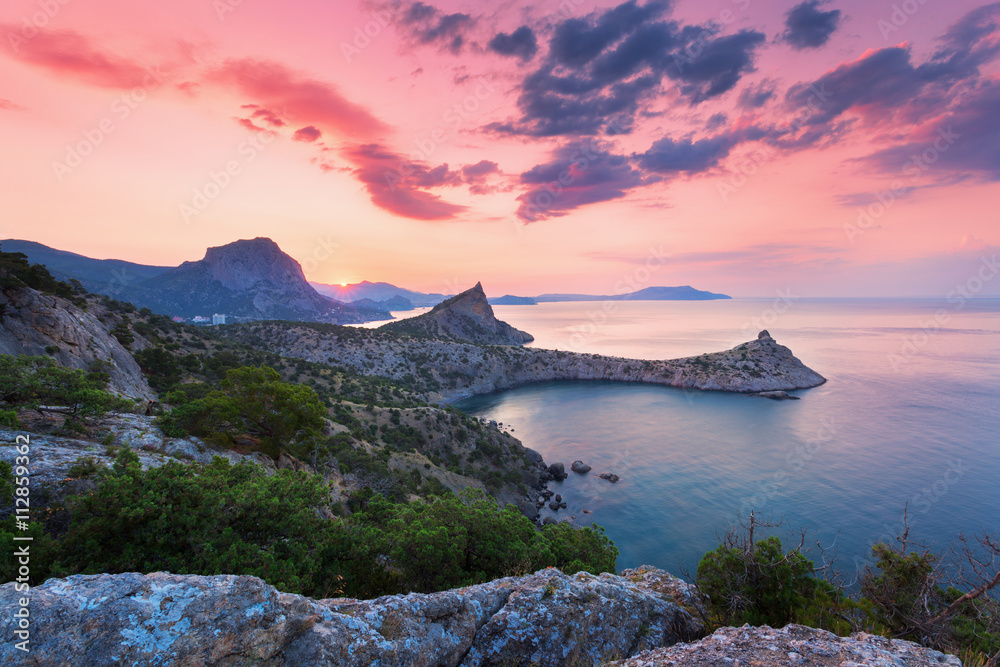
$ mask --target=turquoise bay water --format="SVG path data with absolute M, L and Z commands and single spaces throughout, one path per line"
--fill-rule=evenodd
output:
M 801 401 L 778 401 L 714 392 L 699 392 L 649 385 L 602 382 L 551 382 L 469 399 L 458 404 L 466 412 L 509 424 L 525 445 L 541 452 L 548 462 L 582 460 L 594 467 L 591 474 L 549 485 L 570 505 L 556 516 L 574 515 L 578 523 L 603 525 L 620 550 L 619 569 L 648 563 L 678 573 L 682 565 L 693 572 L 701 555 L 718 543 L 717 535 L 748 509 L 782 518 L 790 528 L 810 528 L 810 544 L 836 545 L 839 566 L 850 573 L 868 555 L 869 543 L 894 534 L 907 503 L 912 534 L 942 548 L 957 536 L 1000 527 L 1000 300 L 984 300 L 961 305 L 927 300 L 740 300 L 705 302 L 619 302 L 609 314 L 599 302 L 495 307 L 498 317 L 533 334 L 539 347 L 652 359 L 669 358 L 725 349 L 752 338 L 763 327 L 829 381 L 821 387 L 794 392 Z M 612 485 L 595 475 L 614 471 L 622 480 Z

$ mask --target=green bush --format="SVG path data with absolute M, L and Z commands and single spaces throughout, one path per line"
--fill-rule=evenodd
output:
M 16 410 L 0 410 L 0 427 L 4 427 L 13 429 L 17 429 L 21 426 L 18 418 L 18 414 Z
M 224 445 L 233 446 L 237 437 L 248 436 L 259 442 L 257 449 L 275 458 L 286 448 L 294 454 L 304 454 L 304 443 L 312 440 L 322 433 L 326 410 L 312 388 L 282 381 L 280 376 L 273 368 L 263 367 L 245 367 L 228 370 L 218 390 L 210 392 L 202 398 L 186 401 L 175 407 L 160 420 L 160 426 L 168 436 L 179 437 L 183 434 L 211 437 Z M 169 394 L 172 400 L 179 398 L 176 391 Z
M 69 499 L 70 524 L 66 533 L 53 539 L 36 526 L 31 579 L 32 585 L 51 577 L 80 573 L 168 571 L 191 574 L 245 574 L 257 576 L 280 589 L 322 598 L 342 593 L 360 598 L 411 591 L 433 591 L 556 566 L 568 571 L 614 571 L 617 550 L 599 529 L 575 529 L 564 523 L 538 530 L 511 506 L 503 509 L 477 491 L 424 503 L 396 504 L 368 491 L 353 506 L 359 512 L 345 519 L 325 519 L 317 509 L 329 505 L 329 490 L 322 478 L 284 469 L 269 477 L 261 467 L 248 464 L 233 465 L 218 457 L 208 466 L 173 463 L 143 471 L 135 451 L 123 447 L 109 472 L 100 476 L 96 491 Z M 10 499 L 13 491 L 8 465 L 6 477 L 0 474 L 0 498 Z M 13 546 L 11 525 L 1 523 L 0 545 Z M 3 564 L 0 580 L 11 581 L 15 571 Z M 346 513 L 342 505 L 337 505 L 337 514 Z
M 0 355 L 0 400 L 9 406 L 39 409 L 43 406 L 57 406 L 69 408 L 69 416 L 100 416 L 109 411 L 123 411 L 131 408 L 131 403 L 112 394 L 105 389 L 109 380 L 109 374 L 96 364 L 90 372 L 60 366 L 50 357 L 41 357 Z

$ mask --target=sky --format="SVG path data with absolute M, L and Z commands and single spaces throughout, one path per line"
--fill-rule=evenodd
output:
M 385 281 L 420 291 L 454 293 L 481 280 L 489 295 L 555 292 L 617 293 L 654 285 L 685 285 L 735 296 L 946 296 L 961 288 L 970 296 L 1000 296 L 995 259 L 1000 246 L 1000 3 L 931 0 L 766 2 L 759 0 L 534 1 L 466 2 L 447 0 L 180 0 L 158 4 L 126 0 L 6 0 L 0 17 L 0 238 L 25 238 L 86 255 L 166 266 L 203 257 L 206 248 L 245 238 L 269 236 L 301 263 L 309 280 L 326 283 Z

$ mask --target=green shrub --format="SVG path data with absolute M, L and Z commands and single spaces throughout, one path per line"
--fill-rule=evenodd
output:
M 21 426 L 18 418 L 18 414 L 16 410 L 0 410 L 0 427 L 5 427 L 13 429 L 17 429 Z

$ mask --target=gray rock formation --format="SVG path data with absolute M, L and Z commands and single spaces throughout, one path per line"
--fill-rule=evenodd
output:
M 826 379 L 805 365 L 786 347 L 779 344 L 765 331 L 757 339 L 740 344 L 729 350 L 685 358 L 653 361 L 511 346 L 500 349 L 494 346 L 431 338 L 417 339 L 397 336 L 390 333 L 418 317 L 371 329 L 329 327 L 324 329 L 277 323 L 262 323 L 226 329 L 222 334 L 244 343 L 282 355 L 351 368 L 359 372 L 395 379 L 431 377 L 436 386 L 426 394 L 430 401 L 448 401 L 549 380 L 605 380 L 659 384 L 683 388 L 747 393 L 808 388 L 823 384 Z
M 575 460 L 571 465 L 571 470 L 576 473 L 581 474 L 585 474 L 593 468 L 579 460 Z
M 62 365 L 86 370 L 95 361 L 108 362 L 111 377 L 110 389 L 123 396 L 135 399 L 148 400 L 156 397 L 133 357 L 110 332 L 110 328 L 94 314 L 83 310 L 65 299 L 23 287 L 0 292 L 0 354 L 42 356 L 47 355 L 46 348 L 58 347 L 59 351 L 50 355 Z
M 962 663 L 958 658 L 925 648 L 911 642 L 857 632 L 849 637 L 840 637 L 826 631 L 793 624 L 778 630 L 766 626 L 754 627 L 747 625 L 740 628 L 726 627 L 695 643 L 677 645 L 640 653 L 632 658 L 608 664 L 620 667 L 663 667 L 677 665 L 687 667 L 715 667 L 719 665 L 746 665 L 836 667 L 938 667 L 945 665 L 960 667 Z
M 477 283 L 474 287 L 444 301 L 422 315 L 383 325 L 380 329 L 396 333 L 489 345 L 520 345 L 534 340 L 530 334 L 516 329 L 496 318 L 484 292 L 481 283 Z
M 567 576 L 550 568 L 533 574 L 429 595 L 390 596 L 368 601 L 345 599 L 316 600 L 279 592 L 255 577 L 156 574 L 80 575 L 48 581 L 31 591 L 30 662 L 16 649 L 13 618 L 21 596 L 10 583 L 0 587 L 0 615 L 4 620 L 0 664 L 77 665 L 315 665 L 403 667 L 518 664 L 549 666 L 597 663 L 700 637 L 703 626 L 669 596 L 614 574 Z

